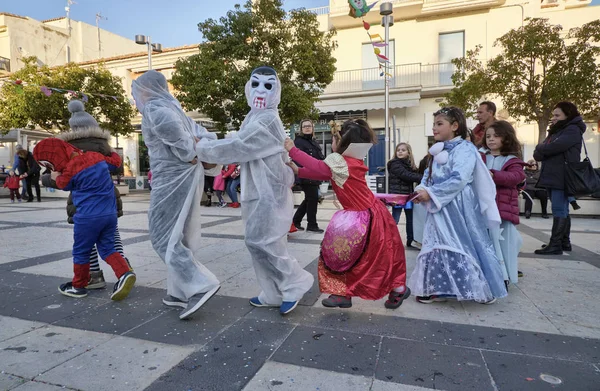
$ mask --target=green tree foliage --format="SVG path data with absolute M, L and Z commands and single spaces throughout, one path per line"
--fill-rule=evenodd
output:
M 282 99 L 279 107 L 282 120 L 286 126 L 305 117 L 318 115 L 314 105 L 325 87 L 332 81 L 335 70 L 335 58 L 331 55 L 336 46 L 333 40 L 336 31 L 320 32 L 316 15 L 303 9 L 285 13 L 281 0 L 260 0 L 253 3 L 248 0 L 244 6 L 237 5 L 223 17 L 218 20 L 209 19 L 198 24 L 199 29 L 206 41 L 201 45 L 199 54 L 178 61 L 171 82 L 178 91 L 177 97 L 187 110 L 197 110 L 205 114 L 218 124 L 220 130 L 226 130 L 229 124 L 237 128 L 248 111 L 244 88 L 252 69 L 262 65 L 269 65 L 276 69 L 282 84 Z
M 597 59 L 600 54 L 600 20 L 595 20 L 580 27 L 571 29 L 564 36 L 561 25 L 552 25 L 545 19 L 528 19 L 525 26 L 508 32 L 496 41 L 494 45 L 501 49 L 501 54 L 483 63 L 479 58 L 480 46 L 467 52 L 465 58 L 452 60 L 457 67 L 453 77 L 455 87 L 447 96 L 447 104 L 456 105 L 471 113 L 481 98 L 487 95 L 495 95 L 501 100 L 511 116 L 533 122 L 537 122 L 540 142 L 545 138 L 553 106 L 559 101 L 568 100 L 576 104 L 584 116 L 590 119 L 596 119 L 599 115 L 600 91 L 600 66 Z
M 40 91 L 40 86 L 53 87 L 73 91 L 92 94 L 86 104 L 86 110 L 95 117 L 101 127 L 109 131 L 114 135 L 125 135 L 133 131 L 130 121 L 135 112 L 125 95 L 120 78 L 114 76 L 107 70 L 103 68 L 82 68 L 73 63 L 66 65 L 51 68 L 47 66 L 38 67 L 36 57 L 24 58 L 25 67 L 11 74 L 10 80 L 20 80 L 24 83 L 22 88 L 10 83 L 4 83 L 0 89 L 0 131 L 5 133 L 14 128 L 26 128 L 33 129 L 37 127 L 50 131 L 65 131 L 69 129 L 68 121 L 70 117 L 67 107 L 70 97 L 65 94 L 53 91 L 51 95 L 47 96 Z M 117 99 L 107 97 L 93 96 L 94 93 L 116 96 Z

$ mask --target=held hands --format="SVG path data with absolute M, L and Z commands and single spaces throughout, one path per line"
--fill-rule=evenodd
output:
M 19 177 L 23 179 L 28 177 L 28 174 L 26 173 L 23 174 Z
M 427 191 L 423 189 L 420 189 L 415 192 L 419 194 L 418 195 L 413 201 L 413 202 L 418 204 L 430 201 L 432 199 L 431 198 Z
M 294 141 L 289 138 L 286 138 L 284 145 L 285 149 L 289 152 L 295 146 Z
M 51 179 L 55 181 L 56 181 L 57 177 L 60 176 L 60 173 L 56 171 L 52 171 L 51 174 Z
M 297 165 L 292 161 L 286 163 L 293 171 L 295 175 L 298 175 L 299 170 Z M 292 143 L 293 145 L 293 142 Z
M 195 165 L 198 163 L 198 160 L 196 156 L 191 162 L 190 160 L 190 164 Z

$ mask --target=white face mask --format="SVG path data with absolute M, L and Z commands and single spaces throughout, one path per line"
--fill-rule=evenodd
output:
M 268 108 L 273 105 L 275 98 L 275 93 L 278 89 L 278 78 L 274 75 L 267 75 L 255 74 L 251 76 L 249 83 L 249 90 L 247 96 L 248 103 L 251 108 L 261 110 Z

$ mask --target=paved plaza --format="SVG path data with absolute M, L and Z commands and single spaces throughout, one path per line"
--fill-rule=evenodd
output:
M 383 301 L 371 302 L 354 299 L 352 309 L 324 309 L 316 283 L 295 311 L 283 318 L 276 309 L 252 308 L 247 299 L 259 293 L 249 254 L 245 248 L 240 209 L 203 207 L 203 262 L 222 282 L 222 289 L 190 321 L 179 321 L 178 312 L 161 304 L 166 284 L 166 269 L 149 242 L 147 213 L 149 192 L 133 193 L 123 198 L 125 215 L 118 221 L 127 254 L 139 278 L 131 295 L 124 302 L 110 302 L 108 290 L 92 291 L 85 299 L 72 299 L 59 294 L 56 287 L 72 278 L 72 226 L 66 223 L 65 199 L 44 199 L 42 203 L 10 204 L 8 198 L 0 198 L 0 390 L 33 391 L 74 390 L 94 391 L 107 390 L 253 390 L 338 390 L 351 391 L 500 390 L 553 390 L 586 391 L 600 390 L 600 302 L 596 295 L 600 290 L 600 220 L 574 217 L 572 225 L 573 252 L 562 256 L 540 257 L 533 251 L 549 238 L 551 221 L 536 217 L 523 221 L 519 228 L 524 239 L 519 268 L 526 274 L 516 286 L 510 286 L 508 297 L 493 305 L 452 302 L 423 305 L 411 298 L 396 310 L 385 310 Z M 289 240 L 290 251 L 305 269 L 316 275 L 319 246 L 323 235 L 297 232 Z M 318 222 L 324 229 L 336 209 L 329 200 L 319 209 Z M 418 251 L 407 249 L 408 271 L 412 271 Z M 105 263 L 101 265 L 109 282 L 117 281 Z M 403 222 L 400 232 L 405 239 Z

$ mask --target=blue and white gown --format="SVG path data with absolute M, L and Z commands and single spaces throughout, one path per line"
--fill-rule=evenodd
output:
M 473 300 L 479 302 L 487 302 L 495 298 L 505 297 L 507 293 L 504 283 L 501 266 L 488 232 L 488 217 L 492 213 L 499 224 L 499 216 L 495 202 L 495 186 L 480 156 L 473 144 L 458 137 L 443 143 L 443 151 L 434 154 L 432 146 L 432 155 L 436 155 L 431 169 L 426 169 L 422 182 L 416 189 L 426 189 L 432 200 L 424 204 L 427 209 L 422 247 L 408 285 L 414 294 L 418 296 L 446 295 L 455 297 L 459 300 Z M 473 183 L 476 177 L 478 183 Z

